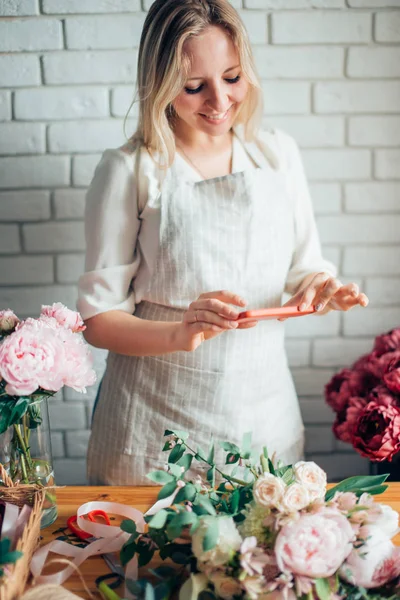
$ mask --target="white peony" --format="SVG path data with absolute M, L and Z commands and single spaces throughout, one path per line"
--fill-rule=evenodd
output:
M 309 461 L 300 461 L 295 464 L 293 468 L 296 481 L 306 487 L 309 492 L 311 501 L 325 496 L 326 491 L 327 477 L 325 472 L 315 462 Z
M 283 480 L 269 473 L 265 473 L 258 478 L 253 488 L 253 497 L 256 503 L 262 506 L 269 507 L 279 507 L 285 492 L 286 486 Z
M 216 593 L 218 597 L 224 600 L 231 600 L 235 596 L 242 595 L 243 590 L 238 580 L 230 577 L 222 573 L 215 573 L 210 576 L 210 581 L 214 584 Z
M 281 509 L 286 512 L 295 512 L 301 510 L 310 504 L 311 500 L 309 491 L 304 485 L 295 482 L 286 488 L 283 498 L 281 502 Z
M 374 521 L 374 526 L 378 527 L 385 535 L 391 539 L 393 537 L 399 532 L 399 516 L 398 512 L 394 510 L 388 505 L 380 504 L 381 513 L 379 515 Z
M 209 562 L 216 566 L 224 565 L 231 557 L 232 551 L 238 551 L 243 541 L 232 518 L 230 517 L 218 517 L 218 536 L 216 546 L 206 552 L 203 548 L 203 542 L 207 529 L 215 523 L 215 517 L 207 516 L 201 518 L 200 524 L 192 536 L 192 550 L 199 562 Z

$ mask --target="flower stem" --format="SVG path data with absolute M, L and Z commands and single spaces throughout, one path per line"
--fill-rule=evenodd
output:
M 21 467 L 24 478 L 28 484 L 28 476 L 26 466 L 27 464 L 29 469 L 32 469 L 33 467 L 32 461 L 29 454 L 29 451 L 21 434 L 18 423 L 13 425 L 21 450 L 20 458 L 21 460 Z
M 245 486 L 249 484 L 248 483 L 242 480 L 232 477 L 227 474 L 223 473 L 218 467 L 216 467 L 215 463 L 211 463 L 205 459 L 200 455 L 194 451 L 191 447 L 188 446 L 184 440 L 182 440 L 182 442 L 188 450 L 192 452 L 192 453 L 200 458 L 200 459 L 211 467 L 215 467 L 215 470 L 230 483 L 238 483 L 236 484 Z

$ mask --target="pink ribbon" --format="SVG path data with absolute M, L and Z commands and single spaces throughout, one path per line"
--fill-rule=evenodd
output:
M 114 502 L 88 502 L 80 506 L 77 511 L 78 524 L 80 528 L 97 539 L 83 548 L 78 547 L 60 540 L 55 540 L 37 550 L 33 556 L 30 567 L 36 584 L 56 584 L 60 585 L 67 580 L 86 559 L 92 556 L 106 554 L 120 551 L 125 542 L 130 538 L 130 534 L 122 531 L 120 527 L 90 521 L 82 517 L 94 510 L 102 510 L 110 514 L 133 520 L 139 533 L 143 533 L 145 525 L 144 516 L 156 514 L 160 510 L 170 506 L 179 490 L 185 484 L 179 481 L 176 490 L 168 497 L 155 503 L 145 514 L 134 508 Z M 69 565 L 62 570 L 50 575 L 42 575 L 49 552 L 68 557 L 72 560 Z M 138 574 L 138 563 L 136 555 L 125 567 L 125 579 L 137 580 Z M 134 598 L 125 585 L 124 597 L 129 599 Z
M 0 539 L 7 538 L 11 539 L 11 547 L 14 548 L 18 540 L 22 534 L 24 528 L 27 523 L 32 510 L 29 506 L 25 505 L 21 510 L 15 505 L 8 502 L 4 502 L 4 513 L 1 525 L 1 534 Z

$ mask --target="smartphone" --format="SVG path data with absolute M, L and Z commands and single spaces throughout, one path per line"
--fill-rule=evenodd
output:
M 298 307 L 275 307 L 277 308 L 260 309 L 250 310 L 242 312 L 238 315 L 238 321 L 244 322 L 259 320 L 286 318 L 304 316 L 315 313 L 315 307 L 311 307 L 301 312 Z

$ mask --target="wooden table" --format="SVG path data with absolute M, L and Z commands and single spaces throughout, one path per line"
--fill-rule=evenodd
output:
M 89 501 L 105 501 L 116 502 L 132 506 L 144 512 L 155 502 L 158 491 L 158 487 L 131 487 L 127 486 L 121 487 L 114 486 L 106 487 L 81 487 L 69 486 L 57 490 L 58 518 L 52 526 L 42 531 L 43 545 L 55 539 L 59 534 L 53 534 L 58 528 L 65 527 L 67 518 L 76 513 L 78 507 L 82 504 Z M 108 573 L 109 569 L 101 557 L 91 557 L 80 567 L 90 592 L 96 592 L 95 580 L 97 576 Z M 400 483 L 391 483 L 388 490 L 381 496 L 376 496 L 377 500 L 390 505 L 400 513 Z M 77 574 L 73 575 L 63 584 L 65 588 L 75 593 L 81 598 L 87 599 L 88 595 L 83 592 L 82 584 Z M 400 546 L 400 533 L 394 540 L 396 544 Z M 117 590 L 121 596 L 122 590 Z

